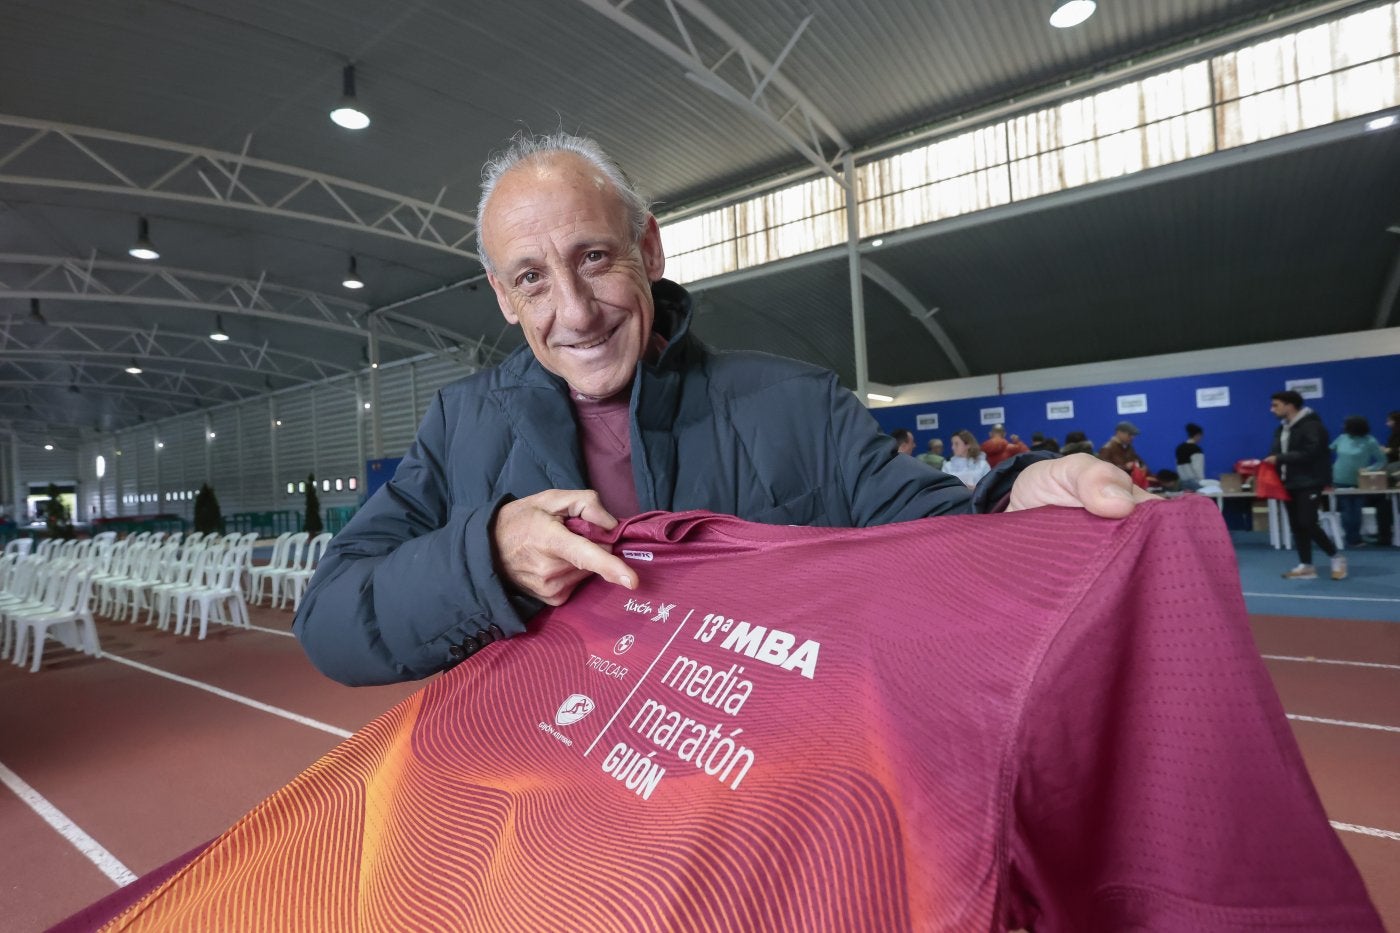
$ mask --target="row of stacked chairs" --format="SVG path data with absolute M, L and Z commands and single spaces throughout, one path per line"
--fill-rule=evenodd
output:
M 200 625 L 198 638 L 205 638 L 210 620 L 245 627 L 249 626 L 245 590 L 252 568 L 252 554 L 256 533 L 216 535 L 153 532 L 136 534 L 116 544 L 99 561 L 93 579 L 98 614 L 118 620 L 137 621 L 144 610 L 146 622 L 166 631 L 173 625 L 176 634 L 191 634 L 197 609 Z
M 293 612 L 298 608 L 307 585 L 332 537 L 332 533 L 326 532 L 311 536 L 307 532 L 282 533 L 275 540 L 268 564 L 251 568 L 249 575 L 249 601 L 261 606 L 265 591 L 273 608 L 284 608 L 289 602 Z
M 21 539 L 9 544 L 0 560 L 0 653 L 20 665 L 32 651 L 31 671 L 38 671 L 47 635 L 71 647 L 95 655 L 100 652 L 93 613 L 137 623 L 144 610 L 146 623 L 180 634 L 192 634 L 196 617 L 199 621 L 199 639 L 205 639 L 210 621 L 246 627 L 250 625 L 245 594 L 252 583 L 252 552 L 256 534 L 215 535 L 142 532 L 117 542 L 115 532 L 105 532 L 90 539 L 65 541 Z
M 0 560 L 0 657 L 9 656 L 16 665 L 22 665 L 32 645 L 31 673 L 39 669 L 46 640 L 50 635 L 69 647 L 96 656 L 101 652 L 92 613 L 92 583 L 95 555 L 110 547 L 111 542 L 94 539 L 79 541 L 45 541 L 31 552 L 32 539 L 19 539 L 9 544 Z

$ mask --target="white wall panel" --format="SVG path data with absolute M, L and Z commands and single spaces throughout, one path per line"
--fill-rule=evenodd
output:
M 415 433 L 419 416 L 413 405 L 412 368 L 409 364 L 385 369 L 380 372 L 380 422 L 384 457 L 401 457 L 411 442 Z M 370 452 L 368 457 L 373 458 L 374 454 Z
M 235 408 L 230 406 L 209 411 L 210 427 L 215 436 L 212 440 L 207 440 L 209 456 L 209 470 L 208 481 L 215 491 L 222 513 L 226 515 L 248 510 L 242 492 L 244 481 L 243 448 L 238 429 L 238 417 Z

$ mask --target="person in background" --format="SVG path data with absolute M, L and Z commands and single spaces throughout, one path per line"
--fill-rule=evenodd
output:
M 1332 469 L 1332 483 L 1338 489 L 1354 489 L 1359 486 L 1359 472 L 1384 465 L 1387 459 L 1379 443 L 1370 433 L 1367 419 L 1359 415 L 1351 415 L 1344 419 L 1343 433 L 1332 441 L 1330 448 L 1336 456 Z M 1349 548 L 1360 547 L 1363 543 L 1361 536 L 1361 514 L 1364 497 L 1357 495 L 1341 495 L 1336 497 L 1341 518 L 1345 544 Z M 1378 502 L 1378 506 L 1386 504 Z
M 1117 424 L 1114 434 L 1099 451 L 1098 455 L 1100 459 L 1113 464 L 1129 474 L 1136 468 L 1144 466 L 1143 462 L 1133 446 L 1133 439 L 1140 434 L 1140 430 L 1130 421 L 1122 421 Z
M 928 441 L 928 449 L 926 453 L 920 455 L 916 458 L 936 469 L 942 470 L 945 462 L 943 441 L 939 438 L 933 438 Z
M 956 477 L 969 487 L 974 487 L 980 479 L 988 474 L 991 469 L 986 456 L 982 452 L 974 435 L 968 430 L 961 430 L 954 434 L 952 440 L 953 456 L 948 459 L 944 467 L 944 472 Z
M 1200 443 L 1203 436 L 1203 429 L 1195 423 L 1188 423 L 1185 427 L 1187 441 L 1177 446 L 1175 456 L 1180 490 L 1198 490 L 1205 477 L 1205 458 Z
M 990 429 L 988 440 L 980 445 L 981 452 L 986 457 L 988 465 L 993 468 L 1003 461 L 1021 453 L 1027 452 L 1028 448 L 1013 434 L 1008 441 L 1005 427 L 1001 424 L 996 424 Z
M 1064 445 L 1060 449 L 1061 453 L 1067 455 L 1075 453 L 1084 453 L 1097 455 L 1093 444 L 1083 431 L 1069 431 L 1065 437 Z
M 1332 481 L 1328 433 L 1320 417 L 1304 403 L 1302 396 L 1293 389 L 1272 393 L 1270 412 L 1280 420 L 1271 452 L 1263 461 L 1278 467 L 1284 487 L 1291 496 L 1285 503 L 1300 563 L 1282 575 L 1286 579 L 1316 579 L 1318 575 L 1312 563 L 1312 548 L 1315 543 L 1331 559 L 1331 576 L 1335 581 L 1347 577 L 1347 563 L 1318 522 L 1319 503 L 1324 488 Z
M 1386 470 L 1389 477 L 1388 483 L 1393 486 L 1400 480 L 1400 411 L 1391 411 L 1387 417 L 1386 424 L 1390 430 L 1384 449 L 1387 460 Z M 1377 509 L 1378 544 L 1385 546 L 1391 545 L 1393 538 L 1393 497 L 1386 496 L 1382 507 Z
M 1047 436 L 1037 432 L 1032 434 L 1031 443 L 1029 449 L 1033 451 L 1039 451 L 1060 452 L 1061 448 L 1059 442 L 1052 436 Z M 1092 452 L 1090 449 L 1082 452 Z
M 912 456 L 914 447 L 914 435 L 908 428 L 896 428 L 891 433 L 891 437 L 896 441 L 898 453 Z

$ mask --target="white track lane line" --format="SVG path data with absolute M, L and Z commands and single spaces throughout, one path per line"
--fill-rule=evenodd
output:
M 1330 821 L 1331 826 L 1336 830 L 1361 834 L 1400 842 L 1400 832 L 1381 829 L 1336 821 Z
M 1241 594 L 1247 597 L 1258 597 L 1292 599 L 1336 601 L 1379 602 L 1400 603 L 1400 598 L 1368 597 L 1311 595 L 1299 594 L 1275 593 L 1245 592 Z
M 135 881 L 137 876 L 99 843 L 80 828 L 45 798 L 4 764 L 0 762 L 0 781 L 17 795 L 24 803 L 77 849 L 111 880 L 121 888 Z
M 1308 657 L 1283 656 L 1266 654 L 1261 656 L 1267 660 L 1298 662 L 1336 665 L 1393 670 L 1400 670 L 1400 665 L 1374 662 L 1367 662 Z
M 206 691 L 226 699 L 323 731 L 341 738 L 349 738 L 353 733 L 326 723 L 222 689 L 206 683 L 165 671 L 104 651 L 101 657 L 167 679 Z
M 1295 714 L 1286 714 L 1288 719 L 1298 721 L 1383 731 L 1400 733 L 1400 727 L 1395 726 L 1347 721 Z

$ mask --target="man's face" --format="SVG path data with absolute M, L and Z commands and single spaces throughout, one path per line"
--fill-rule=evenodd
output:
M 1270 411 L 1276 417 L 1282 419 L 1290 416 L 1292 409 L 1282 401 L 1277 399 L 1271 400 Z
M 898 452 L 902 454 L 912 454 L 914 447 L 914 438 L 910 435 L 903 438 L 898 444 Z
M 1133 441 L 1134 435 L 1127 431 L 1116 431 L 1115 434 L 1116 439 L 1123 445 L 1130 445 Z
M 506 321 L 520 325 L 535 356 L 546 369 L 564 379 L 575 392 L 594 397 L 609 397 L 628 386 L 649 341 L 655 312 L 649 285 L 663 276 L 664 256 L 655 219 L 649 216 L 640 243 L 633 243 L 626 208 L 609 180 L 580 157 L 560 153 L 517 166 L 502 176 L 486 207 L 485 247 L 495 271 L 487 275 Z
M 936 455 L 941 455 L 943 451 L 943 441 L 935 439 L 929 442 L 929 448 L 930 452 Z

